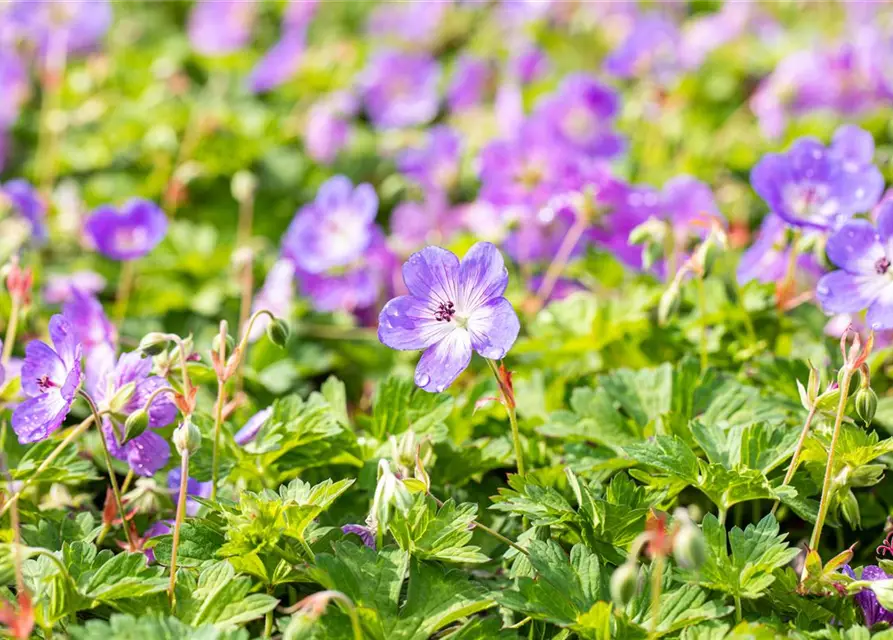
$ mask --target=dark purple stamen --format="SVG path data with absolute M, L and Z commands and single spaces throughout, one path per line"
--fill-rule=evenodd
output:
M 37 379 L 37 384 L 39 388 L 42 392 L 46 392 L 51 388 L 57 386 L 53 381 L 52 382 L 46 374 Z
M 435 313 L 434 317 L 438 322 L 443 321 L 450 322 L 456 311 L 452 301 L 448 301 L 447 303 L 441 303 Z
M 886 274 L 889 269 L 891 265 L 890 260 L 886 257 L 882 257 L 876 262 L 875 269 L 878 274 Z

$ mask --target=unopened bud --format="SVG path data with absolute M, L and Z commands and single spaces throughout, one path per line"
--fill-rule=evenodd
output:
M 671 284 L 665 292 L 661 296 L 658 307 L 658 324 L 665 325 L 669 318 L 677 312 L 680 305 L 680 293 L 678 288 L 675 284 Z
M 176 449 L 181 456 L 194 454 L 200 448 L 202 439 L 201 431 L 187 418 L 175 429 L 172 439 Z
M 149 425 L 149 417 L 148 412 L 141 408 L 130 414 L 125 421 L 124 426 L 124 432 L 122 440 L 120 444 L 122 445 L 132 440 L 146 431 Z
M 129 404 L 133 397 L 136 387 L 135 382 L 131 382 L 119 388 L 108 402 L 108 410 L 113 413 L 122 413 L 125 407 Z
M 139 350 L 150 356 L 157 356 L 167 349 L 169 342 L 165 334 L 157 332 L 152 332 L 143 337 L 139 344 Z
M 226 334 L 225 339 L 225 349 L 224 353 L 228 354 L 232 353 L 235 348 L 235 340 L 230 334 Z M 221 344 L 221 338 L 220 334 L 217 334 L 212 341 L 212 349 L 214 353 L 219 353 Z
M 849 524 L 854 528 L 861 528 L 861 514 L 859 504 L 857 498 L 852 490 L 848 490 L 841 499 L 841 510 L 844 517 Z
M 611 576 L 610 585 L 610 591 L 612 600 L 616 606 L 623 608 L 635 597 L 638 586 L 638 567 L 632 562 L 626 562 L 617 568 Z
M 874 390 L 870 388 L 860 388 L 855 395 L 855 406 L 857 414 L 864 422 L 866 426 L 870 425 L 876 413 L 878 404 L 878 398 Z
M 290 336 L 290 327 L 286 322 L 279 318 L 274 318 L 267 327 L 266 332 L 271 342 L 280 348 L 284 348 L 286 345 Z
M 684 569 L 695 570 L 701 567 L 706 560 L 707 551 L 705 542 L 700 528 L 690 522 L 683 525 L 676 533 L 673 540 L 673 554 L 678 565 Z

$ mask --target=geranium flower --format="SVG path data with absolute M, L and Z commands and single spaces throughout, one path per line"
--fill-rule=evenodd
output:
M 893 206 L 881 207 L 876 228 L 867 220 L 854 220 L 847 223 L 829 238 L 826 249 L 829 260 L 840 268 L 822 277 L 816 286 L 816 295 L 825 310 L 832 313 L 856 313 L 867 309 L 866 323 L 869 327 L 876 330 L 893 329 L 893 272 L 890 265 L 893 260 Z
M 5 198 L 11 204 L 13 211 L 17 213 L 28 222 L 31 228 L 31 241 L 39 245 L 44 243 L 48 236 L 45 219 L 46 215 L 46 204 L 36 189 L 24 179 L 15 179 L 7 182 L 0 187 L 0 198 Z
M 12 426 L 21 445 L 43 440 L 60 427 L 70 409 L 82 380 L 81 362 L 82 348 L 76 339 L 71 325 L 64 316 L 56 314 L 49 321 L 49 333 L 54 347 L 35 339 L 26 346 L 26 354 L 21 373 L 22 392 L 29 398 L 15 408 L 12 418 Z
M 59 304 L 68 302 L 74 299 L 78 292 L 92 296 L 103 290 L 106 284 L 105 278 L 93 271 L 84 270 L 71 273 L 52 274 L 48 276 L 43 291 L 43 300 L 49 304 Z
M 151 394 L 158 389 L 168 385 L 163 378 L 150 375 L 153 361 L 149 358 L 143 358 L 141 352 L 130 352 L 121 355 L 116 364 L 104 372 L 93 391 L 93 397 L 100 406 L 110 402 L 120 390 L 131 383 L 135 385 L 131 396 L 124 406 L 117 409 L 115 416 L 104 416 L 102 427 L 105 433 L 110 453 L 116 458 L 127 462 L 137 475 L 150 476 L 166 465 L 170 455 L 169 445 L 165 439 L 151 430 L 147 430 L 124 444 L 120 445 L 118 434 L 123 434 L 123 429 L 120 425 L 127 416 L 143 407 Z M 150 429 L 160 428 L 171 424 L 176 417 L 177 409 L 168 393 L 162 393 L 155 397 L 148 411 Z M 114 426 L 113 421 L 120 423 Z
M 116 260 L 133 260 L 143 257 L 156 247 L 166 234 L 168 222 L 165 214 L 155 203 L 143 199 L 135 198 L 126 202 L 122 207 L 104 206 L 97 208 L 85 222 L 85 231 L 98 251 L 106 257 Z
M 396 157 L 396 164 L 400 171 L 429 191 L 448 192 L 455 184 L 458 178 L 461 147 L 461 139 L 453 130 L 446 126 L 438 126 L 430 130 L 424 146 L 405 150 Z
M 195 50 L 201 54 L 209 56 L 225 55 L 239 50 L 246 46 L 250 38 L 257 6 L 255 0 L 202 0 L 196 3 L 190 15 L 187 29 L 190 42 Z
M 428 124 L 436 116 L 439 106 L 440 66 L 434 58 L 424 53 L 411 53 L 389 50 L 377 53 L 363 72 L 360 83 L 362 88 L 364 104 L 372 122 L 378 129 L 387 129 Z
M 393 298 L 380 312 L 378 336 L 383 344 L 398 350 L 425 350 L 416 368 L 415 383 L 428 392 L 440 392 L 447 388 L 469 364 L 474 350 L 487 359 L 501 359 L 516 341 L 520 326 L 515 310 L 503 295 L 508 283 L 508 273 L 501 254 L 491 243 L 476 243 L 461 261 L 451 252 L 439 247 L 430 246 L 412 255 L 403 266 L 403 276 L 409 295 Z
M 861 609 L 865 619 L 865 624 L 869 629 L 881 622 L 893 624 L 893 612 L 888 611 L 880 605 L 874 592 L 869 589 L 864 589 L 855 595 L 854 599 Z M 887 574 L 879 567 L 875 565 L 869 565 L 862 568 L 861 580 L 870 581 L 887 580 L 893 577 Z M 847 564 L 841 568 L 841 572 L 855 579 L 855 574 Z
M 291 315 L 294 295 L 295 279 L 295 266 L 290 260 L 280 259 L 270 268 L 263 285 L 253 301 L 251 309 L 252 313 L 262 310 L 266 310 L 281 318 L 287 318 Z M 271 321 L 268 315 L 264 314 L 256 318 L 249 334 L 249 340 L 253 342 L 259 339 L 263 335 Z
M 254 440 L 262 427 L 267 423 L 273 412 L 273 407 L 269 407 L 254 414 L 234 436 L 234 440 L 238 445 L 243 446 Z
M 187 496 L 194 496 L 202 498 L 207 498 L 211 495 L 212 482 L 201 482 L 190 476 L 187 480 Z M 180 488 L 182 476 L 181 471 L 178 467 L 169 471 L 167 481 L 168 487 L 172 494 L 176 496 Z M 201 505 L 197 502 L 193 500 L 187 499 L 186 506 L 186 514 L 190 516 L 195 516 Z

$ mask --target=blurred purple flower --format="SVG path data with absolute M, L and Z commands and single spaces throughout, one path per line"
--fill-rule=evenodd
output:
M 439 109 L 440 66 L 434 58 L 426 54 L 387 50 L 376 53 L 363 72 L 360 81 L 365 108 L 374 125 L 381 129 L 396 128 L 427 124 L 433 120 Z
M 466 53 L 461 55 L 457 60 L 453 69 L 452 76 L 446 94 L 447 103 L 452 111 L 458 112 L 477 106 L 483 101 L 494 78 L 494 74 L 490 62 L 486 59 L 471 55 Z
M 112 8 L 109 0 L 67 0 L 63 3 L 56 0 L 14 0 L 6 17 L 18 30 L 21 36 L 31 41 L 36 47 L 41 57 L 45 57 L 61 49 L 68 54 L 86 53 L 96 48 L 98 43 L 108 30 L 112 22 Z
M 648 77 L 662 84 L 668 84 L 674 81 L 683 69 L 680 57 L 680 46 L 681 36 L 678 29 L 671 19 L 658 13 L 649 13 L 641 16 L 634 24 L 632 30 L 625 39 L 605 60 L 604 67 L 609 74 L 621 78 Z
M 157 521 L 148 527 L 143 534 L 143 538 L 147 540 L 167 534 L 171 532 L 172 519 L 165 521 Z M 144 554 L 149 565 L 155 562 L 154 548 L 144 548 Z
M 0 187 L 0 196 L 8 201 L 15 212 L 24 218 L 29 224 L 31 228 L 31 239 L 37 246 L 42 244 L 48 239 L 48 233 L 46 225 L 46 206 L 43 199 L 35 188 L 24 179 L 14 179 L 7 182 Z
M 701 16 L 690 21 L 684 27 L 681 43 L 681 57 L 687 68 L 698 68 L 710 53 L 725 44 L 737 38 L 745 32 L 755 12 L 755 7 L 749 3 L 729 2 L 723 4 L 717 12 Z
M 508 283 L 508 273 L 499 250 L 491 243 L 478 243 L 471 247 L 461 262 L 453 253 L 439 247 L 428 247 L 410 257 L 403 267 L 403 278 L 410 295 L 393 298 L 380 312 L 378 336 L 383 344 L 398 350 L 425 350 L 416 368 L 415 383 L 428 392 L 440 392 L 447 388 L 470 363 L 473 349 L 487 359 L 500 359 L 508 352 L 518 335 L 520 324 L 512 304 L 503 296 Z
M 367 33 L 377 41 L 384 39 L 394 40 L 399 43 L 414 44 L 429 42 L 435 35 L 438 28 L 442 22 L 445 13 L 449 8 L 450 2 L 437 1 L 439 2 L 394 2 L 378 4 L 370 13 L 367 24 Z
M 188 33 L 191 44 L 198 53 L 208 56 L 218 56 L 236 52 L 245 47 L 250 39 L 256 10 L 256 0 L 199 0 L 194 6 L 190 15 L 188 25 Z
M 279 259 L 271 268 L 261 289 L 253 301 L 251 309 L 252 313 L 265 309 L 281 319 L 291 317 L 294 296 L 295 280 L 295 266 L 292 261 L 285 259 Z M 260 338 L 271 321 L 269 317 L 265 314 L 255 319 L 248 339 L 253 342 Z
M 893 281 L 891 267 L 893 256 L 893 207 L 886 207 L 877 219 L 877 229 L 867 220 L 851 220 L 829 237 L 826 249 L 829 258 L 839 269 L 822 277 L 816 288 L 817 298 L 826 311 L 834 313 L 857 313 L 867 309 L 866 324 L 874 330 L 893 330 Z
M 211 481 L 205 482 L 200 482 L 194 478 L 188 477 L 186 486 L 187 496 L 193 496 L 206 499 L 210 496 L 212 485 Z M 173 495 L 177 495 L 180 489 L 182 476 L 180 468 L 176 468 L 169 471 L 167 480 L 168 486 Z M 186 506 L 186 511 L 187 515 L 192 516 L 196 515 L 201 506 L 199 503 L 193 500 L 187 499 Z
M 289 0 L 283 16 L 283 27 L 287 28 L 306 27 L 310 24 L 319 6 L 319 0 Z
M 549 69 L 548 58 L 543 51 L 532 44 L 526 44 L 512 57 L 511 64 L 515 78 L 523 85 L 529 84 L 542 77 Z
M 391 215 L 390 222 L 391 232 L 390 245 L 401 255 L 407 255 L 427 244 L 445 242 L 452 238 L 461 228 L 462 221 L 448 201 L 441 194 L 434 192 L 423 202 L 406 201 L 396 206 Z
M 562 300 L 577 292 L 586 291 L 586 288 L 578 281 L 567 278 L 559 277 L 555 282 L 548 297 L 547 302 Z M 545 279 L 544 274 L 539 274 L 531 278 L 528 284 L 528 289 L 534 293 L 539 291 Z
M 549 262 L 555 257 L 576 217 L 574 210 L 569 206 L 547 206 L 538 210 L 536 214 L 524 217 L 506 239 L 503 245 L 506 252 L 514 261 L 523 264 L 538 262 Z M 570 255 L 574 256 L 580 253 L 587 242 L 582 237 L 573 248 Z
M 507 139 L 514 138 L 525 123 L 525 113 L 523 97 L 520 85 L 512 81 L 505 81 L 497 89 L 494 104 L 494 112 L 500 136 Z
M 95 209 L 85 223 L 85 231 L 98 251 L 108 258 L 125 261 L 141 258 L 154 249 L 166 234 L 168 222 L 166 214 L 153 202 L 137 198 L 132 198 L 119 208 L 106 205 Z
M 601 175 L 596 183 L 596 206 L 604 210 L 603 214 L 596 219 L 592 227 L 587 233 L 592 242 L 610 252 L 622 262 L 636 269 L 642 269 L 642 247 L 630 245 L 628 239 L 631 231 L 651 217 L 657 216 L 661 211 L 661 198 L 659 192 L 649 186 L 629 185 L 608 175 Z
M 255 93 L 261 93 L 269 91 L 285 83 L 297 73 L 305 50 L 306 34 L 306 26 L 299 26 L 285 28 L 278 42 L 269 49 L 251 71 L 247 82 L 251 91 Z
M 82 345 L 86 361 L 85 366 L 88 389 L 93 390 L 99 379 L 107 369 L 115 365 L 117 346 L 117 331 L 106 315 L 102 305 L 94 295 L 74 289 L 69 300 L 63 304 L 62 313 L 68 321 L 76 340 Z
M 68 302 L 74 299 L 78 291 L 91 297 L 102 291 L 106 284 L 106 280 L 96 272 L 85 270 L 66 274 L 61 273 L 49 275 L 43 290 L 43 300 L 49 304 L 60 304 Z
M 81 361 L 82 350 L 68 321 L 63 316 L 56 314 L 49 321 L 49 332 L 53 347 L 41 341 L 33 340 L 26 347 L 26 354 L 21 373 L 22 392 L 29 398 L 15 408 L 12 418 L 12 426 L 21 445 L 43 440 L 60 427 L 69 411 L 82 380 Z
M 874 144 L 871 135 L 855 126 L 843 126 L 836 131 L 830 149 L 811 138 L 799 138 L 785 153 L 765 155 L 751 171 L 751 181 L 753 188 L 769 206 L 770 210 L 791 226 L 822 231 L 837 229 L 855 214 L 868 211 L 876 204 L 883 190 L 883 177 L 873 162 Z
M 114 366 L 105 370 L 99 378 L 93 396 L 100 405 L 108 403 L 121 389 L 131 383 L 135 385 L 132 397 L 120 410 L 116 416 L 106 416 L 103 421 L 103 427 L 111 455 L 126 462 L 137 475 L 151 476 L 166 465 L 170 456 L 169 445 L 165 439 L 151 430 L 147 430 L 124 444 L 119 444 L 119 434 L 123 435 L 121 424 L 126 416 L 143 407 L 153 391 L 169 385 L 163 378 L 151 375 L 152 359 L 143 357 L 139 351 L 122 354 Z M 167 392 L 156 396 L 149 409 L 149 429 L 161 428 L 173 423 L 177 414 L 177 409 Z
M 6 379 L 6 373 L 5 368 L 0 361 L 0 388 L 2 388 L 5 383 Z M 1 339 L 0 342 L 0 352 L 2 352 L 3 344 Z
M 0 103 L 0 130 L 6 130 L 17 121 L 22 106 L 26 100 L 29 92 L 29 79 L 27 67 L 24 61 L 11 46 L 7 47 L 0 42 L 0 94 L 4 96 Z
M 354 534 L 360 537 L 364 545 L 369 548 L 374 549 L 376 548 L 376 533 L 374 529 L 366 525 L 352 524 L 348 524 L 341 527 L 342 532 L 346 535 Z
M 260 430 L 269 420 L 273 412 L 273 407 L 269 407 L 254 414 L 234 436 L 235 441 L 239 446 L 244 446 L 255 439 Z
M 610 157 L 618 154 L 623 148 L 623 139 L 612 130 L 613 120 L 619 106 L 619 97 L 615 91 L 588 74 L 576 73 L 565 77 L 557 91 L 545 99 L 537 108 L 534 117 L 543 119 L 556 137 L 571 149 L 593 157 Z
M 885 623 L 893 625 L 893 612 L 888 611 L 880 605 L 874 592 L 869 589 L 864 589 L 854 596 L 855 603 L 862 609 L 866 626 L 870 629 L 878 623 Z M 870 581 L 887 580 L 893 578 L 876 565 L 869 565 L 862 568 L 861 580 Z M 841 568 L 841 572 L 855 579 L 855 574 L 847 564 Z
M 317 162 L 328 164 L 333 161 L 341 149 L 348 144 L 351 130 L 350 119 L 356 114 L 358 107 L 356 98 L 347 92 L 336 92 L 326 97 L 312 106 L 309 112 L 305 132 L 305 146 L 308 154 Z
M 396 163 L 399 170 L 427 190 L 444 193 L 450 192 L 458 180 L 459 166 L 461 150 L 461 137 L 448 126 L 438 126 L 430 129 L 423 147 L 404 150 L 397 156 Z
M 283 255 L 294 263 L 300 271 L 312 274 L 319 274 L 333 268 L 344 267 L 360 259 L 371 243 L 375 227 L 374 222 L 378 209 L 378 198 L 373 186 L 364 183 L 355 187 L 349 179 L 341 175 L 331 178 L 321 185 L 313 202 L 306 205 L 299 210 L 289 227 L 283 239 Z

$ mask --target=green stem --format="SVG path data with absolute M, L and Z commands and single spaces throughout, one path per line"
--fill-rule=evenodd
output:
M 476 529 L 479 529 L 498 540 L 511 547 L 523 554 L 529 556 L 529 552 L 525 549 L 506 537 L 492 529 L 478 522 L 474 522 L 472 526 Z M 442 508 L 444 503 L 431 493 L 427 494 L 433 499 L 439 508 Z
M 526 474 L 519 429 L 513 398 L 511 398 L 505 388 L 495 361 L 486 358 L 487 362 L 497 381 L 510 422 L 516 460 L 518 474 L 523 477 Z
M 809 411 L 795 449 L 788 469 L 781 485 L 781 487 L 787 486 L 792 479 L 796 471 L 799 462 L 799 458 L 806 440 L 811 428 L 811 424 L 814 418 L 816 412 L 816 408 L 814 405 Z M 776 501 L 770 513 L 775 514 L 779 505 L 779 501 Z
M 175 593 L 178 551 L 180 536 L 180 531 L 185 513 L 187 493 L 189 458 L 189 451 L 184 451 L 181 455 L 181 466 L 180 485 L 177 505 L 176 518 L 173 533 L 171 562 L 170 569 L 169 598 L 172 611 L 176 603 Z
M 225 393 L 224 382 L 218 379 L 218 392 L 215 413 L 214 435 L 212 459 L 212 483 L 210 495 L 210 501 L 216 501 L 217 488 L 219 477 L 219 459 L 220 437 Z
M 718 523 L 724 526 L 726 521 L 727 515 L 727 509 L 719 506 L 718 515 Z
M 706 316 L 707 318 L 707 302 L 706 289 L 703 276 L 699 275 L 697 279 L 698 304 L 700 308 L 700 359 L 701 373 L 703 375 L 707 368 L 709 363 L 707 325 Z
M 126 494 L 130 484 L 134 477 L 134 473 L 132 469 L 130 469 L 121 487 L 121 491 L 122 495 Z M 96 543 L 97 546 L 101 545 L 106 536 L 109 532 L 111 528 L 110 524 L 106 522 L 97 538 Z
M 272 633 L 273 623 L 273 610 L 271 610 L 266 613 L 265 620 L 263 635 L 264 638 L 270 638 Z
M 18 294 L 11 296 L 11 307 L 10 314 L 3 345 L 2 356 L 0 356 L 0 364 L 5 367 L 9 364 L 13 349 L 16 335 L 19 315 L 21 307 Z
M 849 388 L 853 373 L 848 365 L 844 365 L 844 372 L 839 389 L 840 395 L 828 457 L 823 485 L 822 494 L 818 515 L 810 541 L 810 550 L 817 550 L 820 542 L 822 529 L 830 506 L 830 494 L 837 442 L 840 434 L 843 419 L 849 394 Z
M 0 510 L 0 517 L 2 517 L 13 504 L 18 501 L 25 490 L 31 485 L 32 479 L 40 476 L 71 443 L 75 439 L 87 430 L 94 421 L 95 415 L 90 415 L 81 423 L 72 429 L 60 443 L 44 460 L 39 466 L 32 476 L 24 481 L 21 487 L 8 499 Z
M 661 596 L 664 567 L 664 557 L 658 554 L 653 561 L 652 572 L 651 607 L 651 617 L 649 627 L 649 638 L 653 639 L 658 637 L 657 630 L 660 613 L 660 600 Z
M 551 294 L 556 283 L 564 270 L 573 251 L 588 226 L 588 221 L 584 215 L 578 215 L 565 235 L 554 258 L 547 269 L 542 282 L 535 295 L 536 306 L 537 310 L 543 306 Z
M 735 595 L 734 597 L 736 616 L 736 622 L 740 623 L 743 617 L 742 608 L 742 604 L 740 595 Z
M 95 403 L 89 395 L 83 389 L 79 389 L 78 393 L 88 404 L 94 417 L 97 426 L 103 451 L 104 459 L 106 464 L 115 502 L 122 522 L 122 526 L 124 530 L 130 549 L 135 550 L 137 547 L 133 539 L 131 530 L 127 522 L 126 515 L 120 490 L 114 470 L 112 460 L 104 431 L 101 426 L 101 422 L 100 415 Z
M 125 317 L 128 308 L 130 295 L 132 291 L 136 273 L 135 261 L 124 261 L 120 270 L 114 312 L 114 317 L 116 326 L 120 326 Z

